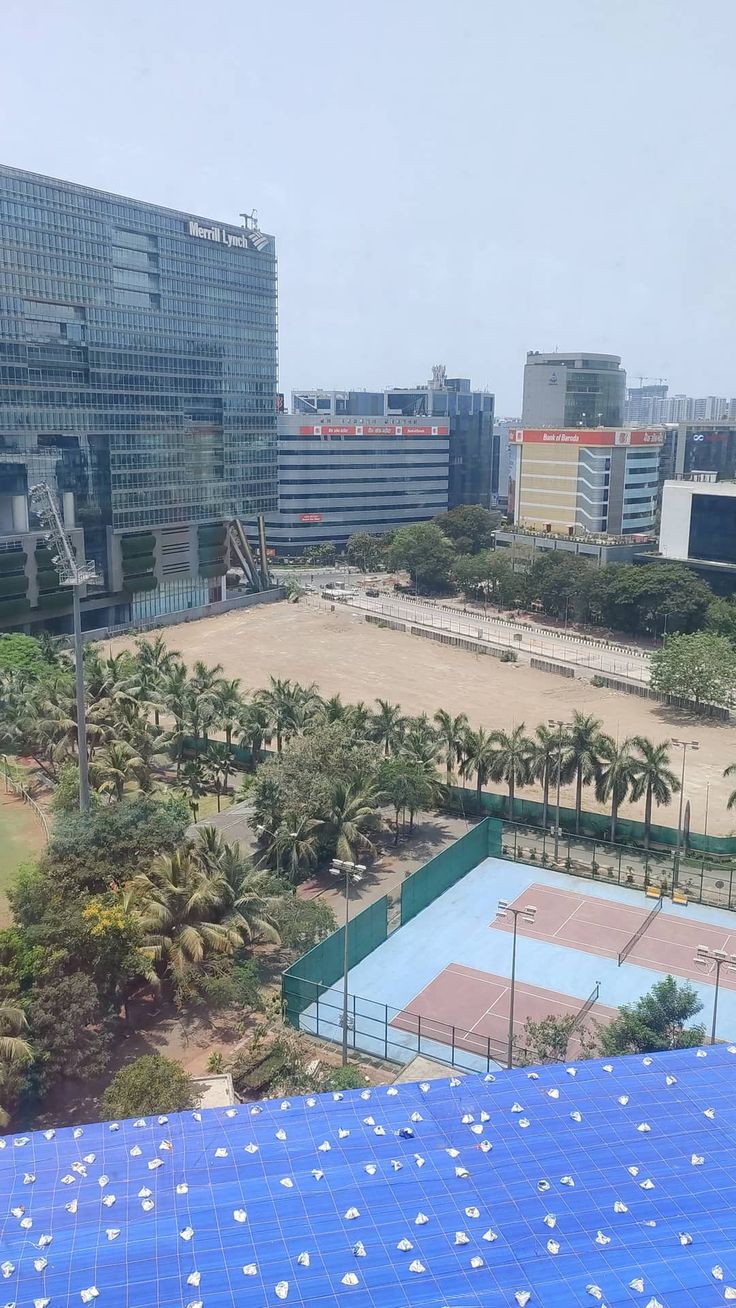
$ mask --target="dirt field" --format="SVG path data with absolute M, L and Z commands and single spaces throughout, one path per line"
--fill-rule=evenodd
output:
M 566 718 L 575 709 L 597 715 L 612 736 L 641 734 L 659 742 L 673 736 L 700 741 L 700 752 L 688 752 L 685 798 L 691 800 L 691 829 L 703 831 L 707 788 L 709 784 L 708 831 L 714 835 L 736 832 L 736 812 L 726 811 L 726 799 L 736 783 L 721 776 L 725 766 L 736 760 L 736 732 L 731 725 L 704 721 L 637 697 L 595 688 L 580 680 L 571 681 L 518 664 L 508 664 L 367 624 L 360 615 L 337 608 L 334 612 L 285 603 L 239 611 L 163 629 L 165 640 L 191 664 L 196 659 L 221 664 L 227 677 L 240 677 L 243 687 L 253 690 L 266 685 L 270 674 L 316 685 L 324 695 L 340 693 L 345 701 L 388 699 L 414 715 L 443 707 L 454 714 L 465 712 L 473 724 L 506 729 L 523 721 L 529 730 L 550 718 Z M 655 810 L 654 821 L 677 826 L 677 802 L 665 810 Z M 643 805 L 625 804 L 620 816 L 643 817 Z M 109 644 L 113 652 L 134 645 L 131 637 L 119 637 Z M 673 749 L 673 765 L 679 776 L 681 752 Z M 591 790 L 585 793 L 585 807 L 595 807 Z M 539 799 L 537 786 L 522 793 Z M 563 793 L 563 803 L 572 803 L 572 793 Z

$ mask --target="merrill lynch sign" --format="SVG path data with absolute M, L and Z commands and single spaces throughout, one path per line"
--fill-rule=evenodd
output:
M 187 229 L 190 236 L 221 244 L 227 247 L 245 249 L 250 248 L 247 233 L 238 234 L 228 231 L 224 228 L 217 226 L 205 227 L 195 220 L 189 220 Z

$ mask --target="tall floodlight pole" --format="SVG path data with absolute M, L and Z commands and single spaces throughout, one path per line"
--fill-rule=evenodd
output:
M 676 849 L 673 870 L 673 891 L 678 886 L 680 868 L 683 820 L 683 806 L 685 783 L 685 770 L 688 749 L 693 750 L 699 750 L 699 742 L 695 740 L 689 741 L 671 738 L 671 742 L 674 746 L 682 749 L 682 765 Z
M 30 489 L 30 500 L 35 512 L 45 528 L 53 553 L 53 563 L 59 574 L 60 584 L 71 588 L 73 604 L 73 629 L 79 769 L 79 806 L 81 814 L 89 812 L 90 800 L 86 721 L 80 597 L 81 588 L 97 579 L 93 562 L 78 562 L 71 540 L 63 524 L 54 495 L 46 483 L 39 483 Z
M 332 875 L 339 878 L 344 878 L 345 911 L 343 953 L 343 996 L 342 1019 L 342 1065 L 347 1067 L 348 1059 L 348 1018 L 349 996 L 348 982 L 349 964 L 349 906 L 350 888 L 352 884 L 359 884 L 366 870 L 366 866 L 349 861 L 333 858 Z
M 736 955 L 729 955 L 723 950 L 713 949 L 703 945 L 698 945 L 694 960 L 701 970 L 707 970 L 712 963 L 715 967 L 715 984 L 711 1034 L 711 1045 L 716 1044 L 716 1031 L 721 970 L 724 966 L 727 971 L 736 971 Z
M 509 913 L 513 919 L 513 936 L 508 1038 L 507 1053 L 507 1066 L 510 1070 L 513 1066 L 514 1015 L 516 967 L 517 928 L 519 916 L 526 922 L 533 924 L 537 910 L 535 906 L 528 905 L 523 908 L 517 908 L 510 905 L 508 901 L 502 899 L 498 901 L 497 918 L 505 918 Z

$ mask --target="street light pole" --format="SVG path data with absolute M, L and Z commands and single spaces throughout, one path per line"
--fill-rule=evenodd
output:
M 708 946 L 700 945 L 697 949 L 694 961 L 701 969 L 705 970 L 709 963 L 714 963 L 716 971 L 712 1025 L 710 1045 L 716 1044 L 716 1029 L 721 969 L 725 966 L 730 971 L 736 970 L 736 955 L 728 955 L 724 950 L 712 950 Z
M 699 750 L 699 741 L 687 741 L 671 738 L 672 744 L 683 750 L 681 777 L 681 782 L 678 819 L 677 841 L 673 871 L 673 892 L 678 884 L 681 852 L 682 828 L 686 759 L 688 749 Z
M 342 1065 L 346 1066 L 348 1062 L 348 1014 L 349 1000 L 348 983 L 349 961 L 349 896 L 351 881 L 356 884 L 360 882 L 363 874 L 366 870 L 365 866 L 348 861 L 335 859 L 331 871 L 334 876 L 344 876 L 345 911 L 344 928 L 343 971 L 342 1045 Z
M 511 975 L 509 1021 L 507 1052 L 507 1066 L 510 1070 L 513 1066 L 513 1045 L 516 963 L 517 933 L 518 918 L 522 917 L 525 922 L 533 923 L 536 915 L 536 906 L 528 905 L 523 908 L 514 908 L 505 900 L 498 900 L 497 918 L 504 918 L 510 913 L 513 918 L 513 930 Z

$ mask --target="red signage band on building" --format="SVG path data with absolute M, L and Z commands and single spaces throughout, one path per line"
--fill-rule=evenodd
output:
M 590 429 L 573 428 L 527 429 L 519 428 L 510 430 L 509 437 L 510 444 L 535 444 L 614 447 L 629 446 L 661 446 L 664 441 L 664 432 L 660 429 L 637 430 L 608 428 Z
M 299 515 L 299 521 L 302 523 L 321 523 L 323 520 L 323 515 L 320 513 L 303 513 Z
M 321 435 L 328 436 L 398 436 L 402 437 L 421 436 L 449 436 L 449 425 L 434 425 L 396 424 L 379 426 L 355 424 L 356 425 L 320 425 L 300 426 L 298 435 L 305 436 Z

